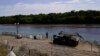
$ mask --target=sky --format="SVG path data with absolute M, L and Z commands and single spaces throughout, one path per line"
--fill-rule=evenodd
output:
M 17 15 L 21 14 L 24 15 L 35 14 L 46 13 L 44 14 L 51 13 L 62 13 L 67 12 L 73 10 L 77 10 L 75 11 L 82 10 L 100 10 L 100 0 L 0 0 L 0 16 L 6 16 Z

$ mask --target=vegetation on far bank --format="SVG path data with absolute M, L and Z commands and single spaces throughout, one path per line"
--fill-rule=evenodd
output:
M 100 24 L 100 11 L 93 10 L 89 10 L 85 11 L 84 10 L 76 11 L 72 10 L 74 11 L 62 13 L 54 13 L 44 14 L 32 15 L 34 14 L 28 15 L 22 15 L 8 16 L 4 16 L 0 17 L 0 24 L 14 24 L 15 22 L 19 22 L 21 24 Z

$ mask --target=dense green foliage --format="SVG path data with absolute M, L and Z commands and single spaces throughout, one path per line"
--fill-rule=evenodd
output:
M 90 10 L 84 11 L 82 10 L 78 11 L 74 11 L 74 10 L 70 12 L 60 13 L 53 13 L 45 14 L 31 15 L 33 14 L 29 15 L 22 15 L 8 16 L 4 16 L 0 17 L 0 24 L 14 24 L 15 22 L 19 22 L 21 24 L 100 24 L 100 11 Z

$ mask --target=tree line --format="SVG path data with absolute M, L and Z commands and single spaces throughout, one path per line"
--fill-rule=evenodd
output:
M 73 10 L 73 11 L 62 13 L 55 13 L 43 14 L 33 15 L 35 14 L 27 15 L 21 15 L 7 16 L 1 16 L 0 19 L 0 24 L 13 24 L 17 22 L 19 22 L 21 24 L 100 24 L 100 11 L 93 10 L 89 10 L 85 11 L 84 10 L 76 11 Z

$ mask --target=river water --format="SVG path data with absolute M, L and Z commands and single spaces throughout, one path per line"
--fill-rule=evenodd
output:
M 82 37 L 83 35 L 84 39 L 89 40 L 93 40 L 100 41 L 100 26 L 98 25 L 20 25 L 18 31 L 19 29 L 19 33 L 27 35 L 31 35 L 29 34 L 34 35 L 40 34 L 45 35 L 46 32 L 50 33 L 49 34 L 49 36 L 53 36 L 55 34 L 59 33 L 60 31 L 71 32 L 78 32 Z M 0 33 L 5 32 L 16 32 L 16 25 L 0 25 Z

